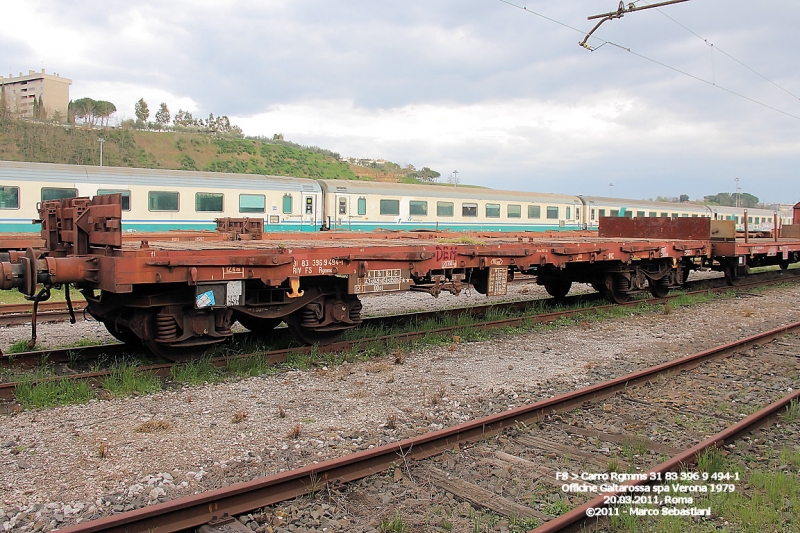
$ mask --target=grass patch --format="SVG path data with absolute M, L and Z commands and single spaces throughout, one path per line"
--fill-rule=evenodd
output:
M 61 378 L 38 383 L 26 382 L 20 382 L 16 389 L 16 399 L 25 409 L 36 408 L 42 408 L 65 405 L 86 403 L 95 397 L 87 381 L 72 381 L 65 378 Z
M 13 343 L 7 348 L 6 353 L 9 354 L 23 353 L 29 350 L 28 345 L 29 340 L 20 340 Z
M 216 383 L 223 380 L 223 375 L 221 371 L 212 365 L 209 358 L 205 358 L 195 361 L 191 361 L 184 364 L 177 365 L 172 368 L 170 372 L 170 378 L 176 382 L 191 385 L 201 385 L 207 383 Z
M 272 375 L 278 372 L 277 368 L 269 362 L 268 358 L 262 355 L 256 355 L 258 356 L 240 357 L 232 358 L 227 362 L 226 371 L 234 375 L 245 377 L 251 377 Z
M 383 519 L 379 529 L 381 533 L 410 533 L 412 530 L 412 526 L 404 521 L 400 514 L 396 511 L 394 515 Z
M 115 397 L 129 396 L 135 394 L 147 394 L 161 390 L 161 381 L 151 373 L 138 371 L 135 366 L 121 365 L 113 368 L 110 375 L 102 381 L 102 386 Z

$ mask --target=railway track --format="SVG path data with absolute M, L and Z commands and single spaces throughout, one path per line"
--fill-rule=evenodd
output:
M 721 447 L 733 454 L 732 443 L 745 439 L 744 451 L 752 441 L 751 433 L 775 420 L 800 398 L 800 389 L 784 395 L 788 371 L 796 368 L 796 357 L 785 358 L 787 345 L 794 354 L 800 346 L 796 338 L 775 340 L 800 331 L 798 322 L 575 391 L 451 427 L 302 468 L 64 528 L 64 533 L 174 531 L 209 525 L 205 530 L 248 531 L 235 517 L 247 514 L 245 521 L 259 519 L 267 526 L 288 526 L 286 512 L 262 508 L 310 493 L 335 493 L 369 505 L 355 480 L 390 470 L 394 475 L 378 477 L 372 485 L 420 487 L 432 499 L 438 492 L 504 519 L 544 532 L 603 528 L 598 515 L 614 515 L 622 510 L 660 508 L 668 494 L 684 494 L 668 482 L 689 472 L 689 485 L 719 485 L 719 491 L 742 489 L 743 479 L 701 478 L 701 471 L 708 475 L 718 471 L 705 464 L 689 469 Z M 588 484 L 598 485 L 597 492 L 565 488 L 564 474 L 585 473 L 594 477 Z M 707 394 L 709 390 L 726 388 L 741 405 L 727 412 L 717 396 Z M 611 473 L 637 473 L 636 479 L 615 483 L 613 490 L 601 489 L 597 479 L 613 479 Z M 537 500 L 522 482 L 514 491 L 514 480 L 526 481 L 556 498 Z M 630 505 L 623 498 L 632 494 L 648 494 L 649 501 Z M 658 486 L 664 490 L 634 493 L 628 486 Z M 755 375 L 762 387 L 756 392 L 742 376 Z M 388 502 L 396 509 L 403 504 L 390 494 Z M 688 500 L 676 505 L 676 509 L 692 507 Z M 676 417 L 675 425 L 664 422 L 667 417 Z M 654 419 L 656 432 L 646 424 Z M 768 374 L 762 371 L 768 366 L 774 370 Z M 624 429 L 612 431 L 614 424 Z
M 630 301 L 624 304 L 606 304 L 544 312 L 526 313 L 532 301 L 524 301 L 446 310 L 428 311 L 402 315 L 376 317 L 365 320 L 361 328 L 372 328 L 376 332 L 386 331 L 395 325 L 421 323 L 432 318 L 457 317 L 466 314 L 477 317 L 499 310 L 520 313 L 515 316 L 469 324 L 469 328 L 488 331 L 508 327 L 517 327 L 522 324 L 546 324 L 593 310 L 597 311 L 622 306 L 627 307 L 663 303 L 684 296 L 720 292 L 732 290 L 721 280 L 705 280 L 696 284 L 701 285 L 710 283 L 711 287 L 672 295 L 662 298 L 650 298 Z M 135 353 L 135 349 L 123 344 L 103 345 L 22 353 L 0 357 L 0 366 L 7 368 L 18 368 L 36 366 L 45 362 L 55 366 L 60 374 L 26 381 L 29 385 L 59 380 L 86 381 L 95 387 L 101 386 L 102 380 L 113 374 L 114 368 L 88 371 L 79 371 L 72 368 L 77 361 L 90 362 L 102 356 L 111 361 Z M 341 341 L 321 346 L 292 347 L 239 354 L 233 357 L 261 356 L 271 364 L 283 363 L 292 355 L 304 355 L 312 352 L 323 353 L 345 352 L 357 348 L 374 344 L 393 345 L 418 340 L 428 335 L 443 334 L 455 335 L 464 329 L 465 325 L 457 324 L 433 329 L 411 330 L 399 333 L 393 332 L 380 335 Z M 783 281 L 800 278 L 793 270 L 789 273 L 770 273 L 760 280 L 754 280 L 737 286 L 736 290 L 746 290 Z M 158 377 L 169 377 L 176 363 L 141 365 L 137 370 L 150 373 Z M 14 399 L 18 381 L 8 381 L 0 384 L 0 400 L 9 401 Z M 603 300 L 598 293 L 568 297 L 564 302 L 570 306 L 580 302 Z M 225 368 L 230 362 L 232 356 L 217 356 L 208 360 L 216 368 Z M 283 333 L 285 344 L 291 343 L 288 330 L 275 330 Z M 240 341 L 252 336 L 248 331 L 237 335 Z

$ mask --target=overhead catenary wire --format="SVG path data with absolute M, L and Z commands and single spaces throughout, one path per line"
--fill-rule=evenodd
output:
M 683 24 L 658 8 L 657 11 L 702 41 L 708 46 L 724 55 L 776 87 L 785 92 L 794 98 L 800 100 L 800 97 L 765 76 L 733 56 L 723 50 Z M 646 0 L 636 0 L 641 2 L 647 4 Z
M 792 118 L 800 120 L 800 116 L 788 112 L 764 103 L 760 101 L 746 96 L 718 84 L 714 80 L 710 81 L 639 53 L 635 52 L 630 48 L 595 36 L 590 37 L 599 41 L 601 45 L 593 49 L 597 50 L 604 45 L 608 44 L 628 52 L 638 57 L 708 85 L 750 102 Z M 585 31 L 545 15 L 532 10 L 508 0 L 498 0 L 501 2 L 581 34 L 584 35 Z M 729 55 L 718 48 L 714 47 L 719 51 L 729 57 Z M 734 58 L 730 57 L 735 61 L 740 62 Z M 759 76 L 764 77 L 756 72 Z M 741 64 L 747 68 L 745 64 Z M 763 79 L 770 81 L 766 78 Z

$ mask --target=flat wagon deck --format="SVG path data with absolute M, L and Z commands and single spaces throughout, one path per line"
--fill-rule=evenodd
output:
M 53 287 L 75 285 L 87 300 L 87 312 L 106 325 L 110 332 L 125 342 L 142 342 L 153 351 L 171 357 L 194 352 L 229 338 L 234 321 L 267 337 L 277 324 L 284 320 L 302 341 L 328 342 L 361 322 L 359 294 L 415 290 L 437 295 L 444 291 L 459 294 L 467 285 L 486 295 L 505 294 L 508 279 L 516 272 L 533 274 L 553 297 L 564 297 L 574 282 L 589 283 L 613 302 L 624 302 L 636 291 L 648 290 L 658 297 L 683 284 L 692 268 L 714 268 L 725 271 L 731 282 L 755 265 L 778 264 L 784 266 L 800 260 L 800 239 L 736 241 L 733 225 L 704 218 L 604 219 L 598 234 L 544 235 L 540 234 L 403 232 L 372 234 L 288 234 L 262 239 L 253 220 L 225 220 L 220 229 L 227 240 L 182 238 L 154 235 L 138 240 L 122 237 L 119 198 L 113 196 L 42 203 L 43 249 L 8 253 L 8 260 L 1 263 L 3 289 L 18 288 L 34 301 L 43 300 Z

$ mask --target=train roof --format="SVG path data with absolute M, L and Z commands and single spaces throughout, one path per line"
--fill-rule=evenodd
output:
M 714 212 L 722 214 L 742 214 L 745 209 L 749 214 L 762 216 L 763 215 L 769 216 L 772 215 L 776 212 L 770 209 L 737 207 L 711 205 L 707 207 Z M 780 212 L 778 212 L 778 213 L 780 217 Z
M 472 187 L 459 187 L 439 185 L 405 184 L 378 182 L 344 180 L 319 180 L 325 192 L 344 192 L 350 194 L 368 194 L 409 195 L 423 197 L 432 197 L 448 199 L 513 201 L 545 203 L 581 203 L 577 196 L 546 193 L 511 191 Z
M 29 181 L 112 184 L 128 185 L 135 184 L 149 184 L 195 186 L 206 184 L 210 187 L 221 188 L 264 190 L 281 189 L 319 191 L 319 186 L 314 180 L 301 178 L 255 174 L 245 174 L 137 168 L 55 164 L 47 163 L 32 163 L 8 161 L 0 161 L 0 180 L 9 180 L 16 183 L 21 180 Z
M 616 207 L 644 207 L 657 208 L 664 211 L 671 210 L 687 210 L 706 211 L 706 206 L 703 204 L 666 202 L 629 199 L 591 196 L 586 196 L 580 195 L 580 198 L 584 200 L 587 204 L 591 204 Z

